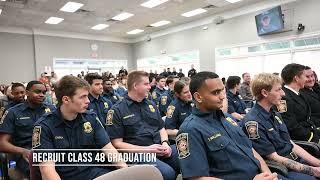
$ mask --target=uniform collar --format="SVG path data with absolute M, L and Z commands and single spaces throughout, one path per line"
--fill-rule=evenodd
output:
M 131 99 L 128 95 L 127 93 L 124 97 L 126 100 L 128 106 L 132 105 L 134 103 L 139 103 L 137 104 L 144 103 L 148 103 L 145 101 L 147 101 L 145 97 L 141 102 L 138 102 Z
M 56 116 L 54 126 L 55 124 L 55 128 L 56 127 L 62 124 L 63 123 L 65 123 L 64 119 L 61 112 L 60 107 L 56 107 L 58 108 L 53 112 L 54 116 Z M 73 121 L 78 121 L 83 122 L 85 121 L 82 115 L 83 114 L 78 113 L 78 114 L 75 120 Z
M 257 103 L 256 103 L 253 108 L 253 109 L 257 109 L 257 112 L 259 112 L 259 114 L 263 116 L 264 119 L 270 119 L 271 116 L 272 118 L 272 112 L 270 112 L 266 111 L 262 106 Z M 272 111 L 272 109 L 270 110 Z
M 292 88 L 286 85 L 284 85 L 284 87 L 295 93 L 297 95 L 299 95 L 299 92 L 298 92 Z
M 224 115 L 222 111 L 221 110 L 217 110 L 212 112 L 201 112 L 198 108 L 194 107 L 192 110 L 192 114 L 193 114 L 204 119 L 208 121 L 212 121 L 213 119 L 220 120 L 223 116 L 224 118 Z
M 101 100 L 101 96 L 99 95 L 97 100 L 90 92 L 88 96 L 88 97 L 91 103 L 92 102 Z
M 190 105 L 191 102 L 185 102 L 183 101 L 179 98 L 177 98 L 178 102 L 183 106 Z
M 34 109 L 39 109 L 47 106 L 44 104 L 44 103 L 39 106 L 35 108 L 31 107 L 29 103 L 26 101 L 24 102 L 23 102 L 21 107 L 22 111 L 23 111 L 29 108 L 29 109 L 36 110 Z
M 239 94 L 239 92 L 236 92 L 236 94 L 234 94 L 229 90 L 228 89 L 227 94 L 233 96 L 238 96 Z

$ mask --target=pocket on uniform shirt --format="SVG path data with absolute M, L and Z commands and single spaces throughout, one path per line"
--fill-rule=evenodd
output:
M 24 127 L 28 126 L 33 127 L 34 123 L 32 119 L 29 117 L 22 118 L 24 117 L 20 118 L 19 117 L 16 121 L 16 124 L 15 125 L 20 127 Z
M 224 151 L 224 150 L 230 143 L 230 141 L 226 138 L 222 136 L 219 136 L 219 137 L 212 139 L 208 142 L 208 147 L 210 150 L 211 151 Z M 209 137 L 208 141 L 211 138 L 213 137 Z
M 136 124 L 137 122 L 138 124 L 138 119 L 134 116 L 124 119 L 123 120 L 123 125 L 127 126 L 131 126 Z
M 208 142 L 207 143 L 209 150 L 208 155 L 209 157 L 207 158 L 213 160 L 214 166 L 215 166 L 219 169 L 224 169 L 226 170 L 231 168 L 231 165 L 229 164 L 233 163 L 230 161 L 228 153 L 231 153 L 227 151 L 228 146 L 230 146 L 230 141 L 226 138 L 222 136 L 220 136 Z

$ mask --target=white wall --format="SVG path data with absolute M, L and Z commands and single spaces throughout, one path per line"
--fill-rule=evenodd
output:
M 133 59 L 132 45 L 133 44 L 101 41 L 59 37 L 38 35 L 15 34 L 11 33 L 0 33 L 0 50 L 1 54 L 0 59 L 0 83 L 9 83 L 15 81 L 22 81 L 26 82 L 38 78 L 45 68 L 45 66 L 53 66 L 53 58 L 81 58 L 79 59 L 91 58 L 92 51 L 90 45 L 94 43 L 98 45 L 98 49 L 97 53 L 99 59 L 107 59 L 128 60 L 128 69 L 132 69 L 136 68 L 136 63 Z
M 23 82 L 27 82 L 35 78 L 35 63 L 34 58 L 33 37 L 30 35 L 17 34 L 5 33 L 0 33 L 0 83 L 9 83 L 19 81 Z
M 255 42 L 263 40 L 270 40 L 297 34 L 296 30 L 278 34 L 259 37 L 257 34 L 256 29 L 255 21 L 254 17 L 257 13 L 237 17 L 235 18 L 226 20 L 223 24 L 218 25 L 212 24 L 208 24 L 209 30 L 202 30 L 202 27 L 196 27 L 192 29 L 183 31 L 152 39 L 150 42 L 139 42 L 134 44 L 134 59 L 136 59 L 159 55 L 161 50 L 166 50 L 168 54 L 183 51 L 194 50 L 198 49 L 200 52 L 200 70 L 214 70 L 214 62 L 215 56 L 214 51 L 216 47 L 226 46 L 251 42 Z M 320 31 L 320 23 L 317 19 L 320 15 L 319 6 L 320 8 L 320 0 L 301 0 L 303 1 L 294 2 L 289 4 L 283 5 L 283 9 L 292 9 L 293 11 L 294 30 L 296 28 L 298 23 L 302 23 L 306 26 L 305 33 Z

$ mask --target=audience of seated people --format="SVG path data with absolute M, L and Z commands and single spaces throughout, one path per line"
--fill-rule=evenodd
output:
M 198 77 L 196 70 L 192 67 L 186 78 L 180 68 L 178 73 L 175 68 L 165 68 L 163 73 L 135 71 L 130 73 L 122 67 L 116 75 L 106 71 L 100 75 L 96 73 L 87 73 L 81 72 L 77 77 L 72 76 L 62 77 L 81 84 L 88 93 L 85 105 L 88 112 L 74 109 L 77 105 L 66 107 L 69 101 L 59 96 L 55 91 L 59 84 L 59 74 L 53 73 L 42 73 L 39 81 L 30 81 L 25 89 L 24 83 L 15 83 L 0 86 L 0 152 L 13 154 L 8 157 L 17 163 L 16 171 L 19 177 L 29 177 L 28 159 L 33 140 L 32 133 L 37 132 L 39 127 L 45 126 L 44 119 L 54 119 L 55 114 L 66 116 L 58 113 L 63 109 L 72 109 L 76 118 L 70 120 L 79 120 L 79 114 L 91 122 L 94 115 L 106 132 L 99 134 L 106 136 L 104 140 L 100 139 L 105 147 L 93 145 L 100 148 L 136 150 L 133 152 L 155 152 L 157 156 L 157 167 L 165 179 L 174 179 L 181 171 L 183 177 L 197 179 L 202 177 L 211 176 L 222 178 L 234 177 L 221 172 L 225 170 L 241 168 L 236 166 L 216 166 L 212 163 L 227 158 L 217 157 L 212 154 L 208 154 L 207 161 L 202 160 L 203 166 L 199 164 L 201 159 L 196 159 L 203 156 L 201 149 L 223 154 L 231 160 L 225 164 L 234 162 L 229 158 L 235 158 L 229 150 L 232 141 L 239 142 L 239 146 L 245 153 L 239 153 L 238 159 L 243 166 L 254 167 L 250 172 L 235 172 L 235 177 L 262 179 L 274 179 L 277 175 L 271 174 L 262 158 L 276 161 L 286 166 L 290 173 L 289 178 L 304 179 L 320 176 L 320 162 L 291 140 L 299 140 L 320 143 L 320 87 L 315 73 L 310 67 L 298 64 L 287 64 L 281 72 L 281 78 L 270 74 L 261 74 L 251 80 L 250 74 L 246 72 L 242 74 L 243 82 L 239 76 L 229 76 L 225 84 L 217 80 L 216 74 L 204 73 Z M 69 174 L 63 174 L 64 170 L 60 169 L 40 168 L 44 178 L 53 175 L 66 178 Z M 93 167 L 92 172 L 78 177 L 97 177 L 114 169 L 97 171 Z M 209 116 L 217 123 L 215 131 L 206 132 L 211 124 L 206 124 Z M 190 127 L 193 122 L 199 123 L 198 127 L 202 132 Z M 235 136 L 228 133 L 238 133 L 242 138 L 231 139 Z M 189 89 L 190 77 L 195 89 Z M 251 104 L 249 109 L 246 103 L 257 101 L 255 105 Z M 252 141 L 253 147 L 246 142 L 245 138 Z M 77 148 L 81 146 L 75 144 L 67 148 Z M 77 81 L 76 77 L 86 80 L 88 84 L 83 81 Z M 64 94 L 71 98 L 77 94 Z M 291 158 L 292 154 L 296 154 L 298 159 Z M 55 132 L 54 128 L 44 130 Z M 124 168 L 127 165 L 117 162 Z M 278 178 L 287 179 L 279 174 Z M 35 144 L 35 148 L 44 147 Z M 233 130 L 220 129 L 228 127 Z M 39 138 L 42 144 L 42 137 L 43 133 Z M 243 131 L 248 137 L 243 136 Z M 248 157 L 243 157 L 246 152 Z M 65 107 L 61 108 L 62 103 Z

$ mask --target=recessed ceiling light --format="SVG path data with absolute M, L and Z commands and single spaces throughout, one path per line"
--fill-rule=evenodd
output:
M 145 31 L 140 29 L 136 29 L 128 32 L 126 33 L 128 34 L 137 34 Z
M 65 4 L 60 10 L 61 11 L 68 12 L 72 12 L 72 13 L 76 11 L 84 5 L 84 4 L 79 3 L 75 2 L 69 2 Z
M 150 24 L 150 26 L 157 27 L 165 25 L 171 23 L 170 21 L 163 20 L 152 24 Z
M 45 23 L 50 24 L 58 24 L 64 20 L 63 18 L 53 17 L 48 18 L 45 22 Z
M 121 21 L 133 16 L 135 15 L 130 13 L 124 12 L 119 14 L 118 15 L 113 17 L 112 19 L 115 20 Z
M 94 26 L 90 29 L 97 30 L 102 30 L 110 26 L 106 24 L 99 24 Z
M 0 0 L 3 1 L 7 1 L 5 0 Z
M 0 9 L 0 16 L 2 12 L 2 9 Z
M 225 0 L 231 3 L 235 3 L 243 0 Z
M 141 6 L 149 8 L 152 8 L 157 6 L 170 0 L 150 0 L 148 1 L 147 1 L 141 4 Z
M 207 12 L 207 10 L 200 8 L 194 10 L 181 14 L 181 15 L 185 17 L 190 17 L 200 14 Z

